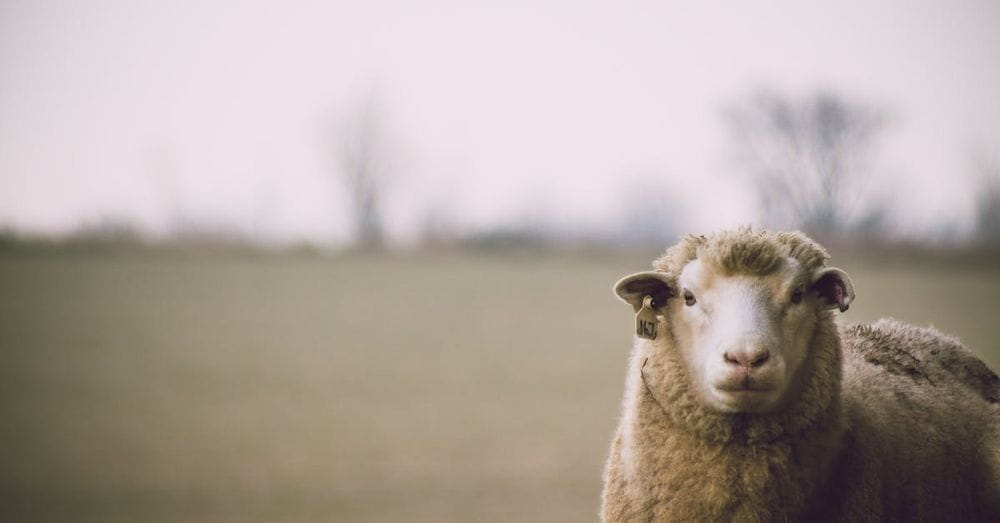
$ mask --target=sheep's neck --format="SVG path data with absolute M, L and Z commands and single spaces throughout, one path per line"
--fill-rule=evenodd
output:
M 791 406 L 785 415 L 714 414 L 688 403 L 686 408 L 698 411 L 695 417 L 678 415 L 678 411 L 693 414 L 675 401 L 665 403 L 653 392 L 644 361 L 639 370 L 640 386 L 638 390 L 637 429 L 633 434 L 635 449 L 645 449 L 636 463 L 636 475 L 643 490 L 638 499 L 649 500 L 654 519 L 743 520 L 780 520 L 801 515 L 832 462 L 842 436 L 839 394 L 839 378 L 829 383 L 806 383 L 813 408 L 818 396 L 824 396 L 823 408 L 803 416 L 806 403 Z M 694 426 L 689 423 L 695 418 L 699 421 Z M 817 394 L 819 388 L 828 394 Z
M 634 435 L 642 439 L 635 448 L 657 449 L 645 452 L 637 464 L 636 478 L 642 478 L 638 499 L 650 500 L 649 508 L 654 520 L 668 519 L 727 520 L 780 520 L 801 515 L 830 465 L 839 440 L 839 432 L 826 424 L 796 435 L 782 434 L 768 441 L 756 440 L 749 436 L 754 419 L 733 416 L 732 438 L 721 442 L 708 442 L 694 434 L 670 426 L 669 419 L 647 387 L 641 409 L 647 422 L 661 427 L 650 426 Z
M 639 346 L 645 359 L 638 361 L 638 378 L 630 381 L 627 394 L 633 399 L 626 412 L 622 459 L 631 502 L 630 508 L 658 520 L 778 520 L 800 516 L 829 469 L 843 436 L 840 396 L 841 357 L 839 338 L 832 320 L 819 323 L 811 344 L 810 357 L 798 372 L 789 392 L 797 400 L 773 414 L 721 414 L 708 409 L 689 385 L 689 377 L 675 351 L 647 345 Z

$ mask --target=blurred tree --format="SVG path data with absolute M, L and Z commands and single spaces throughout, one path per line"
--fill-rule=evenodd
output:
M 341 123 L 339 131 L 340 146 L 339 150 L 340 172 L 348 193 L 355 230 L 355 240 L 360 247 L 367 249 L 382 248 L 384 241 L 384 233 L 381 208 L 385 188 L 391 172 L 388 160 L 388 148 L 380 121 L 376 96 L 372 94 L 360 101 Z
M 819 238 L 834 238 L 849 235 L 872 236 L 880 231 L 885 221 L 884 207 L 871 191 L 870 163 L 875 139 L 883 130 L 887 121 L 883 111 L 823 91 L 802 100 L 793 100 L 772 91 L 758 91 L 727 109 L 726 119 L 731 131 L 738 165 L 747 170 L 752 180 L 763 219 L 768 226 L 800 228 Z
M 977 175 L 976 185 L 975 230 L 975 240 L 979 243 L 995 247 L 1000 246 L 1000 162 L 993 158 L 979 157 L 975 163 Z
M 620 198 L 619 208 L 623 210 L 620 223 L 614 235 L 615 244 L 652 247 L 658 249 L 674 243 L 688 225 L 686 221 L 687 210 L 684 198 L 678 195 L 678 190 L 667 183 L 668 177 L 652 173 L 626 178 Z M 636 199 L 636 188 L 640 188 L 642 197 Z
M 418 218 L 419 222 L 417 234 L 418 243 L 424 246 L 437 247 L 446 246 L 454 242 L 458 235 L 454 211 L 447 201 L 439 200 L 425 206 Z
M 78 227 L 69 235 L 69 240 L 75 243 L 98 244 L 135 244 L 143 242 L 143 235 L 138 225 L 132 219 L 119 215 L 103 215 L 98 217 L 82 221 Z

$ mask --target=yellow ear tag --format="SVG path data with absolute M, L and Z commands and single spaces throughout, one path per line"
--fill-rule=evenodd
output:
M 656 315 L 652 308 L 653 297 L 647 295 L 643 299 L 643 305 L 636 314 L 636 335 L 641 338 L 655 340 L 657 336 L 657 320 Z

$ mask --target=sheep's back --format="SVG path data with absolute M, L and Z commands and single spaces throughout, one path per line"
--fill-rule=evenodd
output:
M 841 341 L 844 358 L 843 399 L 851 449 L 842 456 L 845 461 L 839 472 L 841 482 L 867 485 L 868 495 L 881 499 L 883 513 L 906 519 L 935 519 L 949 514 L 973 517 L 995 517 L 1000 506 L 1000 455 L 995 447 L 1000 425 L 1000 378 L 960 342 L 931 328 L 910 326 L 893 320 L 881 320 L 871 325 L 854 325 L 841 329 Z
M 934 328 L 909 325 L 890 319 L 883 319 L 873 324 L 856 324 L 843 329 L 841 335 L 846 359 L 849 363 L 848 370 L 858 370 L 868 366 L 875 367 L 876 372 L 898 377 L 911 381 L 914 387 L 928 387 L 949 390 L 956 387 L 967 389 L 989 403 L 1000 403 L 1000 378 L 966 347 L 957 340 L 941 333 Z

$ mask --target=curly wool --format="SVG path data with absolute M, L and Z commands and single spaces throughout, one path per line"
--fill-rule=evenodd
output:
M 685 265 L 696 258 L 707 261 L 721 274 L 727 276 L 737 274 L 768 275 L 778 268 L 784 259 L 790 257 L 796 259 L 806 271 L 810 272 L 824 265 L 830 256 L 823 248 L 800 232 L 753 231 L 749 226 L 731 231 L 723 231 L 710 236 L 700 235 L 687 235 L 676 245 L 670 248 L 652 264 L 655 269 L 676 279 Z
M 998 383 L 1000 379 L 956 341 L 930 329 L 922 329 L 887 320 L 838 330 L 831 312 L 818 310 L 809 359 L 796 378 L 797 399 L 777 414 L 724 414 L 705 409 L 691 388 L 685 367 L 674 347 L 668 321 L 659 322 L 663 333 L 656 341 L 638 340 L 630 357 L 622 416 L 606 467 L 602 514 L 605 521 L 733 520 L 738 521 L 928 519 L 974 520 L 1000 518 L 1000 474 Z M 695 257 L 708 260 L 719 270 L 731 273 L 768 274 L 782 256 L 792 256 L 811 271 L 823 266 L 828 256 L 823 249 L 799 233 L 757 233 L 744 229 L 710 237 L 688 236 L 653 264 L 673 279 Z
M 813 344 L 815 357 L 799 386 L 804 392 L 787 410 L 770 415 L 722 414 L 707 409 L 694 395 L 677 352 L 653 342 L 638 342 L 631 361 L 623 417 L 606 472 L 605 519 L 611 521 L 717 520 L 728 517 L 744 520 L 771 520 L 803 512 L 808 492 L 814 490 L 820 479 L 808 471 L 828 469 L 828 457 L 808 453 L 813 449 L 832 451 L 843 428 L 839 398 L 840 372 L 840 349 L 832 322 L 817 330 Z M 810 467 L 793 467 L 804 458 Z M 661 353 L 662 358 L 649 358 L 653 351 Z M 622 461 L 621 452 L 627 452 L 631 459 Z

